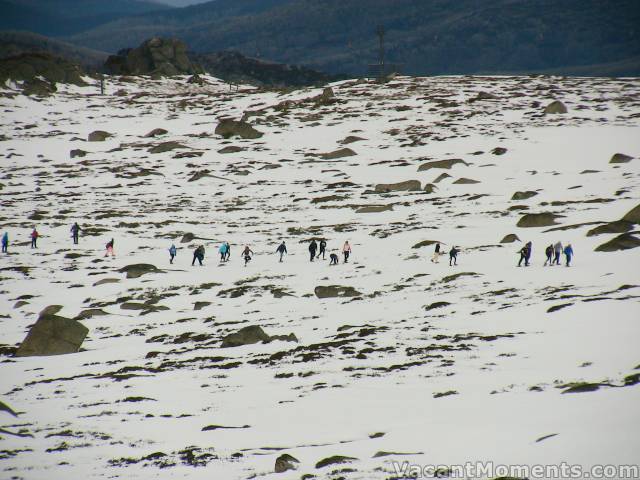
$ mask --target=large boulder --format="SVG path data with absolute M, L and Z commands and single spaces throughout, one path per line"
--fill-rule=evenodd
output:
M 82 344 L 88 333 L 88 328 L 75 320 L 51 314 L 45 313 L 39 317 L 37 322 L 32 326 L 28 334 L 21 344 L 16 352 L 16 356 L 20 357 L 31 356 L 41 356 L 65 354 L 78 352 Z
M 564 114 L 568 111 L 566 106 L 560 101 L 555 100 L 548 105 L 547 105 L 544 110 L 544 114 Z
M 622 220 L 636 224 L 640 224 L 640 204 L 639 204 L 623 216 Z
M 97 130 L 90 133 L 89 133 L 88 137 L 88 141 L 91 142 L 100 142 L 104 141 L 112 136 L 112 134 L 108 132 L 99 130 Z
M 331 285 L 327 286 L 317 286 L 314 291 L 316 297 L 321 299 L 325 298 L 346 297 L 354 297 L 359 296 L 362 294 L 354 288 L 349 286 Z
M 220 135 L 225 138 L 230 138 L 234 136 L 238 136 L 245 139 L 256 139 L 261 138 L 264 134 L 256 129 L 248 123 L 243 121 L 237 121 L 229 119 L 222 119 L 219 123 L 215 130 L 215 134 Z
M 117 55 L 109 56 L 105 64 L 105 68 L 109 74 L 126 75 L 157 75 L 162 76 L 191 75 L 202 72 L 202 68 L 192 62 L 187 54 L 187 45 L 178 39 L 170 38 L 159 38 L 155 37 L 144 42 L 138 47 L 133 49 L 126 49 L 119 51 Z
M 23 90 L 23 94 L 30 96 L 34 96 L 45 97 L 51 95 L 57 91 L 55 83 L 40 79 L 41 78 L 32 78 L 34 79 L 25 80 L 22 86 Z
M 402 191 L 417 191 L 421 190 L 421 185 L 420 181 L 416 180 L 409 180 L 405 181 L 391 184 L 377 184 L 375 187 L 375 191 L 379 193 L 384 193 Z
M 164 142 L 154 146 L 149 149 L 148 152 L 154 154 L 162 153 L 178 149 L 188 148 L 178 142 L 172 141 L 167 141 L 169 142 Z
M 276 460 L 274 469 L 275 473 L 282 473 L 289 470 L 296 470 L 298 464 L 300 463 L 299 460 L 292 456 L 287 454 L 281 454 Z
M 506 234 L 500 242 L 501 243 L 513 243 L 517 241 L 521 241 L 517 235 L 515 234 Z
M 534 191 L 517 191 L 512 195 L 511 200 L 519 201 L 528 199 L 534 196 L 538 195 L 538 193 Z
M 608 252 L 631 249 L 635 248 L 640 247 L 640 237 L 637 236 L 639 232 L 632 232 L 619 235 L 607 242 L 596 247 L 595 251 L 600 252 Z
M 118 271 L 122 273 L 126 273 L 126 278 L 133 279 L 138 278 L 146 274 L 151 273 L 155 273 L 161 271 L 153 265 L 149 264 L 133 264 L 124 267 L 118 270 Z
M 613 164 L 624 163 L 629 163 L 634 158 L 630 156 L 625 154 L 619 153 L 615 153 L 611 158 L 609 163 Z
M 548 212 L 544 212 L 542 213 L 538 213 L 526 214 L 521 217 L 517 224 L 518 227 L 526 228 L 537 227 L 543 227 L 555 225 L 557 224 L 556 219 L 561 218 L 561 216 Z

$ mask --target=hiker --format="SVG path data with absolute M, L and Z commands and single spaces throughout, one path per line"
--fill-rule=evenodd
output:
M 200 266 L 203 266 L 203 262 L 205 254 L 205 249 L 203 245 L 200 245 L 194 250 L 192 262 L 192 266 L 194 266 L 196 260 L 198 260 Z
M 563 251 L 563 246 L 562 244 L 559 240 L 554 246 L 554 251 L 555 255 L 554 259 L 553 264 L 558 265 L 560 265 L 560 258 Z
M 338 263 L 339 258 L 337 254 L 335 253 L 331 253 L 330 256 L 330 266 L 333 265 L 337 265 Z
M 245 246 L 245 247 L 241 255 L 244 259 L 245 262 L 244 265 L 246 267 L 248 263 L 252 258 L 253 253 L 249 246 Z
M 9 241 L 8 232 L 5 232 L 2 237 L 1 243 L 2 247 L 2 253 L 8 253 L 8 247 Z
M 437 242 L 435 248 L 434 254 L 430 262 L 437 263 L 439 262 L 439 258 L 441 254 L 441 246 L 439 242 Z
M 72 226 L 70 230 L 72 234 L 73 242 L 74 244 L 78 244 L 79 236 L 79 232 L 81 229 L 76 221 Z
M 342 251 L 343 251 L 344 259 L 344 263 L 348 263 L 348 259 L 351 253 L 351 247 L 348 241 L 345 241 Z
M 451 250 L 449 252 L 450 262 L 450 266 L 452 266 L 452 261 L 453 263 L 453 265 L 457 265 L 457 256 L 460 250 L 455 246 L 452 246 Z
M 276 252 L 280 254 L 280 257 L 279 262 L 282 262 L 283 260 L 283 255 L 287 253 L 287 249 L 285 243 L 285 241 L 282 241 L 282 242 L 277 249 Z
M 112 238 L 106 245 L 106 252 L 104 256 L 105 257 L 109 256 L 110 255 L 113 257 L 115 257 L 114 250 L 114 239 Z
M 228 241 L 225 242 L 226 250 L 226 256 L 224 259 L 225 262 L 228 262 L 230 258 L 231 255 L 230 250 L 230 245 Z
M 226 261 L 227 249 L 227 244 L 228 243 L 224 242 L 219 246 L 220 260 L 221 262 L 225 262 Z
M 531 242 L 527 242 L 524 247 L 522 247 L 519 251 L 520 255 L 520 259 L 518 263 L 518 267 L 520 267 L 523 261 L 525 262 L 525 266 L 529 266 L 529 259 L 531 255 L 531 248 L 532 244 Z
M 317 256 L 317 258 L 319 258 L 321 254 L 324 261 L 325 257 L 325 254 L 327 243 L 325 239 L 321 239 L 321 240 L 319 244 L 319 252 Z
M 549 265 L 550 266 L 552 265 L 554 252 L 554 248 L 553 244 L 548 245 L 545 250 L 546 259 L 544 265 L 545 266 Z
M 177 254 L 177 249 L 175 245 L 173 243 L 169 249 L 170 259 L 170 264 L 173 264 L 173 261 L 175 257 Z
M 37 240 L 39 236 L 39 234 L 36 228 L 34 227 L 32 231 L 30 236 L 31 238 L 31 248 L 37 248 Z
M 315 240 L 316 239 L 312 239 L 311 243 L 309 245 L 310 259 L 311 263 L 314 260 L 318 246 Z
M 566 267 L 569 267 L 574 253 L 573 249 L 570 243 L 569 242 L 565 248 L 564 247 L 564 252 L 566 259 Z

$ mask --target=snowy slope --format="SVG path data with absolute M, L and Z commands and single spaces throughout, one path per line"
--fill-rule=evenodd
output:
M 54 97 L 38 100 L 3 90 L 0 127 L 2 158 L 0 227 L 10 235 L 9 255 L 0 256 L 0 397 L 21 413 L 18 419 L 2 415 L 0 427 L 33 435 L 0 439 L 0 477 L 32 479 L 93 478 L 298 478 L 307 473 L 319 478 L 377 479 L 400 478 L 392 462 L 450 466 L 479 461 L 509 465 L 566 463 L 589 469 L 595 464 L 638 464 L 640 388 L 631 381 L 640 371 L 639 249 L 605 253 L 593 251 L 616 234 L 586 235 L 594 226 L 619 219 L 640 202 L 640 79 L 401 77 L 383 85 L 352 80 L 334 84 L 335 102 L 311 101 L 322 89 L 277 92 L 241 87 L 237 92 L 209 77 L 207 86 L 188 86 L 183 80 L 109 79 L 105 97 L 93 87 L 62 87 Z M 80 353 L 53 357 L 13 358 L 12 352 L 47 305 L 63 305 L 60 315 L 72 318 L 93 307 L 107 314 L 81 320 L 91 330 Z M 299 343 L 283 341 L 221 349 L 221 338 L 247 325 L 259 325 L 270 335 L 295 334 Z M 330 268 L 327 261 L 308 262 L 307 241 L 326 236 L 330 251 L 352 242 L 353 261 Z M 242 118 L 243 113 L 264 136 L 256 140 L 225 139 L 213 133 L 220 117 Z M 436 192 L 373 193 L 376 184 L 415 180 L 431 184 L 444 172 L 451 176 L 436 183 Z M 573 266 L 543 267 L 545 245 L 571 242 L 576 252 Z M 427 239 L 462 247 L 457 266 L 430 262 L 434 245 L 413 248 Z M 562 214 L 555 227 L 523 228 L 515 226 L 524 213 Z M 361 293 L 357 297 L 317 299 L 313 289 L 320 285 L 349 285 Z M 516 268 L 521 243 L 500 244 L 511 233 L 533 244 L 533 263 L 528 268 Z M 154 264 L 160 271 L 129 280 L 118 269 L 136 263 Z M 273 474 L 275 459 L 284 452 L 301 461 L 297 471 Z M 425 162 L 450 159 L 464 160 L 449 169 L 417 170 Z M 542 115 L 545 105 L 556 99 L 568 106 L 568 114 Z M 318 155 L 348 146 L 356 155 L 327 161 Z M 191 266 L 193 248 L 202 243 L 207 249 L 204 267 Z M 231 262 L 219 264 L 216 251 L 221 241 L 231 242 Z M 337 454 L 357 460 L 316 469 L 316 463 Z M 185 147 L 157 154 L 148 149 L 167 140 Z M 85 229 L 77 246 L 72 245 L 69 230 L 75 220 Z M 601 384 L 591 392 L 565 393 L 572 384 Z M 42 236 L 37 250 L 29 249 L 29 233 L 35 225 Z M 103 142 L 85 141 L 94 129 L 114 135 Z M 245 269 L 240 256 L 244 244 L 257 254 Z M 635 157 L 627 164 L 609 164 L 612 155 L 619 152 Z M 114 237 L 116 258 L 103 258 L 104 244 Z M 280 264 L 274 251 L 283 239 L 290 253 Z M 167 250 L 173 241 L 179 248 L 176 263 L 169 265 Z M 358 214 L 360 208 L 374 205 L 391 206 L 385 211 Z M 527 200 L 510 200 L 515 191 L 537 191 Z M 144 138 L 155 127 L 169 131 L 163 137 Z M 143 310 L 120 308 L 125 303 L 147 303 Z M 240 152 L 221 154 L 218 149 L 238 145 Z M 184 233 L 195 234 L 195 241 L 179 243 Z M 86 156 L 69 158 L 73 149 L 86 150 Z M 480 183 L 454 184 L 461 177 Z M 349 135 L 362 140 L 342 144 Z M 197 172 L 209 174 L 189 182 Z

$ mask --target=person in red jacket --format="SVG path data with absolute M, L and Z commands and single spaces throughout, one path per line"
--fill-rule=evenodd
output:
M 32 232 L 31 233 L 31 248 L 37 248 L 37 240 L 39 236 L 39 234 L 36 228 L 34 227 Z

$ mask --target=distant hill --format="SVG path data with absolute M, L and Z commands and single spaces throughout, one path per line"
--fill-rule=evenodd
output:
M 45 52 L 79 64 L 89 71 L 94 70 L 99 70 L 108 56 L 107 53 L 76 46 L 71 44 L 40 35 L 27 32 L 10 32 L 0 32 L 0 59 L 4 58 L 13 57 L 26 53 L 40 53 Z
M 410 74 L 451 74 L 555 71 L 562 73 L 565 67 L 584 68 L 584 74 L 598 74 L 598 65 L 616 63 L 627 66 L 618 73 L 627 75 L 637 70 L 637 58 L 640 54 L 640 0 L 456 0 L 251 0 L 218 0 L 177 10 L 153 12 L 116 20 L 71 36 L 70 40 L 77 44 L 111 52 L 138 44 L 154 35 L 179 37 L 198 53 L 233 49 L 246 55 L 284 63 L 305 65 L 324 71 L 357 75 L 367 72 L 367 65 L 377 59 L 377 41 L 374 31 L 377 24 L 383 24 L 386 30 L 387 61 L 402 64 L 402 72 Z
M 50 36 L 72 35 L 123 17 L 155 11 L 170 10 L 169 6 L 161 3 L 139 0 L 0 0 L 0 30 L 15 30 L 28 31 Z

